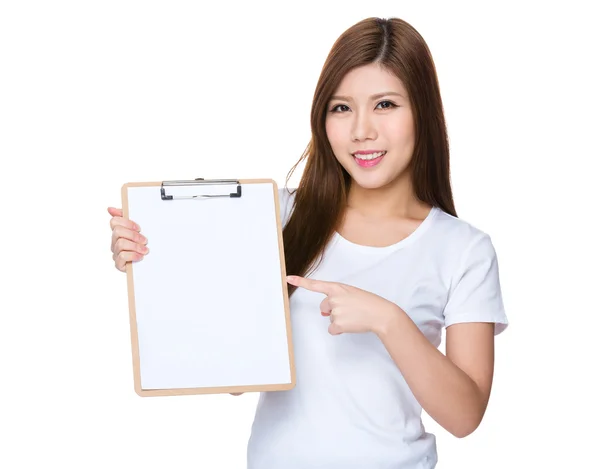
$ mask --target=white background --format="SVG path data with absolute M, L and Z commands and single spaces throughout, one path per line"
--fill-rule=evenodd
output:
M 133 391 L 130 336 L 125 275 L 115 270 L 111 256 L 108 205 L 120 206 L 120 188 L 125 182 L 207 177 L 273 177 L 280 186 L 309 141 L 309 109 L 319 72 L 334 40 L 350 25 L 368 16 L 401 16 L 426 38 L 438 70 L 451 142 L 452 183 L 459 216 L 491 234 L 498 253 L 505 304 L 512 325 L 497 340 L 496 374 L 489 409 L 479 430 L 465 439 L 455 439 L 425 415 L 426 429 L 437 434 L 441 468 L 470 468 L 591 467 L 595 465 L 599 415 L 598 354 L 599 313 L 598 184 L 599 73 L 597 68 L 599 35 L 592 2 L 459 2 L 381 1 L 297 3 L 279 2 L 36 1 L 14 1 L 0 3 L 1 311 L 0 336 L 0 467 L 133 468 L 243 468 L 257 394 L 140 399 Z M 294 188 L 303 170 L 300 165 L 289 185 Z

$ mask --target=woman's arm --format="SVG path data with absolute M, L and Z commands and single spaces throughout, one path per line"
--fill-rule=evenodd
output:
M 446 356 L 431 344 L 407 314 L 400 307 L 377 333 L 388 352 L 402 373 L 408 385 L 422 407 L 432 418 L 453 435 L 460 438 L 467 436 L 478 427 L 485 413 L 491 389 L 494 364 L 494 324 L 477 322 L 455 324 L 448 327 L 446 337 Z

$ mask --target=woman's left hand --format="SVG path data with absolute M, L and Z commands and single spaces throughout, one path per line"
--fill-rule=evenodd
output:
M 287 281 L 291 284 L 311 291 L 326 294 L 325 298 L 321 303 L 320 308 L 322 316 L 329 316 L 331 323 L 328 330 L 330 334 L 335 335 L 348 332 L 352 333 L 373 332 L 379 335 L 384 332 L 391 320 L 401 311 L 398 305 L 370 292 L 348 285 L 341 283 L 317 280 L 296 276 L 288 276 Z

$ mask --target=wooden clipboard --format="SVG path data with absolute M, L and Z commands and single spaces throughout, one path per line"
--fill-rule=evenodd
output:
M 292 390 L 296 382 L 278 186 L 272 179 L 221 180 L 191 180 L 129 183 L 122 185 L 123 217 L 137 222 L 148 239 L 149 254 L 141 261 L 126 265 L 130 325 L 135 392 L 141 397 Z

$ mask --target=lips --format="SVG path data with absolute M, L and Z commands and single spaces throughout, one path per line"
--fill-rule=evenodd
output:
M 368 152 L 363 154 L 358 152 L 353 154 L 354 160 L 360 167 L 364 168 L 368 168 L 373 167 L 379 164 L 386 154 L 386 151 L 380 151 L 378 152 Z
M 355 158 L 368 159 L 375 157 L 379 157 L 384 155 L 387 152 L 384 150 L 361 150 L 357 151 L 352 153 L 352 154 Z

